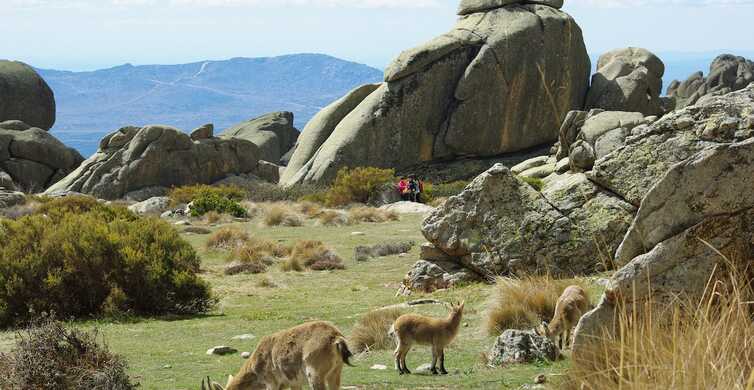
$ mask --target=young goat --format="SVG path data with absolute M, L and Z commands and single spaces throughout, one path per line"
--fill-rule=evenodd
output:
M 413 344 L 432 345 L 432 360 L 431 371 L 433 375 L 438 375 L 437 361 L 440 360 L 440 373 L 446 374 L 444 349 L 452 342 L 458 332 L 464 309 L 464 301 L 457 305 L 451 305 L 451 311 L 446 319 L 432 318 L 414 314 L 407 314 L 398 318 L 390 328 L 389 335 L 396 340 L 397 347 L 394 353 L 396 368 L 400 374 L 411 374 L 406 364 L 406 357 Z
M 537 333 L 545 336 L 554 342 L 556 342 L 561 350 L 570 343 L 572 329 L 576 326 L 582 315 L 586 313 L 591 305 L 587 294 L 584 289 L 578 286 L 569 286 L 564 291 L 557 301 L 553 318 L 549 324 L 543 322 Z
M 352 355 L 347 346 L 346 339 L 336 327 L 326 322 L 311 322 L 262 338 L 253 354 L 235 377 L 231 376 L 225 387 L 207 379 L 209 390 L 263 390 L 272 389 L 277 390 L 289 388 L 295 390 L 299 390 L 307 382 L 312 390 L 340 390 L 341 373 L 344 363 L 350 366 L 349 359 Z M 206 390 L 204 381 L 202 381 L 202 390 Z

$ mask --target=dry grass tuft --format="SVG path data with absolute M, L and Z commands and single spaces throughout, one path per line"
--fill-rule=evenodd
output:
M 584 284 L 577 280 L 557 280 L 547 276 L 532 276 L 519 279 L 499 278 L 494 288 L 485 314 L 484 329 L 489 336 L 496 336 L 508 329 L 525 329 L 535 327 L 543 321 L 551 321 L 557 300 L 565 289 L 571 285 L 579 285 L 586 290 L 588 290 Z
M 403 310 L 396 308 L 389 308 L 387 309 L 380 309 L 372 311 L 360 318 L 351 331 L 351 336 L 349 340 L 349 346 L 357 353 L 373 350 L 384 350 L 389 349 L 393 346 L 394 342 L 388 335 L 389 328 L 395 321 L 399 317 L 404 314 Z
M 204 215 L 204 219 L 205 223 L 210 224 L 215 224 L 221 221 L 223 216 L 219 213 L 215 211 L 209 211 Z
M 279 287 L 277 285 L 271 277 L 267 276 L 259 280 L 256 284 L 257 287 L 262 288 L 275 288 Z
M 286 257 L 290 254 L 291 248 L 272 241 L 253 238 L 247 240 L 240 245 L 234 247 L 228 257 L 228 261 L 239 261 L 243 263 L 262 262 L 271 264 L 273 259 Z
M 382 223 L 390 221 L 395 221 L 399 220 L 399 216 L 397 213 L 376 208 L 363 206 L 360 206 L 349 209 L 348 214 L 349 220 L 355 223 L 358 222 L 363 222 Z
M 324 226 L 346 226 L 351 224 L 348 214 L 340 211 L 332 210 L 328 210 L 320 213 L 317 217 L 317 224 Z
M 295 204 L 295 207 L 297 211 L 303 214 L 309 218 L 314 218 L 319 216 L 323 211 L 322 206 L 316 203 L 309 201 L 302 201 Z
M 265 214 L 263 222 L 265 226 L 282 226 L 295 227 L 302 226 L 304 219 L 292 206 L 282 203 L 276 203 L 270 205 L 265 208 Z
M 340 257 L 333 251 L 327 247 L 320 241 L 307 241 L 298 241 L 292 249 L 289 257 L 282 265 L 284 271 L 301 271 L 306 268 L 316 271 L 344 269 L 345 268 Z
M 232 249 L 250 240 L 250 237 L 248 233 L 237 228 L 226 227 L 220 229 L 210 236 L 206 244 L 206 248 L 210 250 L 215 249 Z

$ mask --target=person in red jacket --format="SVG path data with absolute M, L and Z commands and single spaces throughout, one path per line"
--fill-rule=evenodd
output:
M 406 201 L 410 200 L 410 196 L 411 196 L 409 188 L 409 183 L 406 177 L 401 177 L 400 181 L 399 181 L 397 186 L 397 190 L 402 200 Z

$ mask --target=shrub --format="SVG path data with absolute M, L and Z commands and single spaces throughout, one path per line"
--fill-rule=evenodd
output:
M 311 241 L 307 240 L 297 242 L 291 250 L 291 254 L 283 266 L 285 271 L 293 270 L 300 271 L 306 268 L 317 271 L 343 269 L 345 268 L 340 257 L 327 247 L 320 241 Z
M 295 227 L 303 225 L 303 218 L 289 205 L 281 203 L 269 205 L 265 210 L 265 214 L 263 222 L 265 226 L 284 226 Z
M 63 390 L 96 389 L 128 390 L 137 388 L 127 375 L 127 363 L 119 356 L 111 353 L 106 346 L 99 344 L 97 332 L 86 332 L 73 329 L 67 329 L 60 323 L 44 318 L 38 320 L 19 335 L 18 343 L 9 354 L 0 354 L 0 389 L 58 389 Z
M 193 217 L 199 217 L 211 212 L 231 215 L 238 218 L 244 218 L 248 215 L 246 210 L 240 205 L 238 201 L 223 197 L 216 194 L 209 194 L 205 195 L 202 195 L 192 201 L 190 210 Z
M 257 239 L 250 239 L 240 245 L 236 246 L 228 256 L 228 261 L 238 261 L 242 263 L 263 263 L 267 265 L 272 264 L 272 259 L 277 258 L 282 258 L 288 256 L 291 252 L 291 248 L 285 246 L 273 241 Z
M 585 288 L 578 280 L 556 280 L 546 276 L 538 276 L 519 279 L 499 278 L 492 293 L 485 316 L 484 328 L 489 335 L 496 336 L 506 329 L 523 329 L 537 326 L 543 321 L 551 321 L 557 300 L 565 289 L 571 285 L 580 285 Z
M 168 195 L 171 201 L 171 206 L 175 206 L 181 204 L 186 204 L 199 198 L 213 195 L 221 198 L 239 201 L 247 197 L 247 191 L 241 187 L 229 185 L 215 186 L 200 184 L 173 188 Z
M 293 202 L 301 200 L 307 200 L 308 198 L 315 199 L 321 198 L 324 191 L 321 187 L 315 185 L 303 184 L 298 184 L 293 186 L 285 187 L 270 183 L 264 182 L 259 182 L 248 188 L 248 192 L 247 199 L 254 202 Z M 315 202 L 319 204 L 324 202 Z
M 399 220 L 399 215 L 394 212 L 371 207 L 360 206 L 349 209 L 348 214 L 349 220 L 354 223 L 359 222 L 365 222 L 380 223 Z
M 234 227 L 225 227 L 218 230 L 210 236 L 206 244 L 206 249 L 232 249 L 250 240 L 250 235 L 246 232 Z
M 399 317 L 404 314 L 403 310 L 395 308 L 381 309 L 372 311 L 360 318 L 351 331 L 351 336 L 349 340 L 349 345 L 358 353 L 371 350 L 383 350 L 391 348 L 395 342 L 388 335 L 389 328 L 395 321 Z
M 330 210 L 319 213 L 317 217 L 318 221 L 316 222 L 320 225 L 325 226 L 345 226 L 351 224 L 348 214 L 340 211 Z
M 394 181 L 395 171 L 392 169 L 384 169 L 369 167 L 361 167 L 350 169 L 346 167 L 339 171 L 333 184 L 325 195 L 325 204 L 330 207 L 334 207 L 343 206 L 354 203 L 366 203 L 375 192 L 382 186 Z
M 0 287 L 0 326 L 7 326 L 25 320 L 31 310 L 53 312 L 65 317 L 81 317 L 103 314 L 103 306 L 106 302 L 123 301 L 122 307 L 137 314 L 192 313 L 207 311 L 213 305 L 208 285 L 196 275 L 200 265 L 200 260 L 191 246 L 181 238 L 172 226 L 156 218 L 141 219 L 123 208 L 106 206 L 88 198 L 65 198 L 52 201 L 42 206 L 37 214 L 14 220 L 0 220 Z M 121 293 L 125 294 L 126 300 L 120 299 Z

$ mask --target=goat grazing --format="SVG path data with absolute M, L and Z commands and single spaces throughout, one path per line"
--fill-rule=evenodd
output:
M 543 322 L 536 332 L 547 337 L 554 342 L 557 342 L 558 346 L 561 350 L 570 343 L 572 329 L 576 326 L 581 317 L 589 310 L 590 305 L 589 298 L 585 290 L 578 286 L 568 286 L 558 299 L 556 305 L 554 315 L 550 323 Z
M 278 390 L 288 388 L 298 390 L 307 382 L 312 390 L 336 390 L 340 389 L 341 373 L 344 364 L 351 366 L 349 359 L 352 355 L 342 334 L 335 326 L 326 322 L 311 322 L 267 336 L 261 339 L 255 351 L 236 376 L 231 376 L 225 387 L 207 379 L 209 390 L 264 390 L 271 389 Z M 202 390 L 207 390 L 204 381 L 202 381 Z
M 448 373 L 445 367 L 445 358 L 444 349 L 451 343 L 458 333 L 464 307 L 464 301 L 457 305 L 451 305 L 451 311 L 446 319 L 439 319 L 413 314 L 401 315 L 390 328 L 389 335 L 396 340 L 397 347 L 394 353 L 396 368 L 401 375 L 411 373 L 406 364 L 406 356 L 414 344 L 427 345 L 432 345 L 432 360 L 431 371 L 433 375 L 438 375 L 437 362 L 440 361 L 440 371 L 443 375 Z

